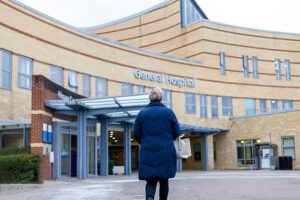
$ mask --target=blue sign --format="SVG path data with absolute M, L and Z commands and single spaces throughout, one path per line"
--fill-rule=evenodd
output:
M 52 144 L 52 125 L 48 125 L 48 129 L 47 134 L 48 132 L 47 137 L 47 142 L 50 144 Z
M 43 143 L 47 143 L 47 124 L 43 124 L 42 137 L 42 141 Z

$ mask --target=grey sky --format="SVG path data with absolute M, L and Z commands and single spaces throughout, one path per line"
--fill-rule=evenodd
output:
M 286 32 L 300 33 L 300 28 L 297 19 L 300 19 L 300 13 L 298 10 L 300 6 L 300 0 L 225 0 L 196 0 L 201 8 L 206 14 L 210 20 L 233 25 L 266 30 Z M 55 18 L 77 27 L 85 27 L 98 25 L 122 18 L 135 13 L 146 9 L 159 3 L 165 0 L 80 0 L 18 0 L 21 2 Z

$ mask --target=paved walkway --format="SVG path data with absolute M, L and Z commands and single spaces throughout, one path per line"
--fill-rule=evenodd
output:
M 214 171 L 212 172 L 187 172 L 177 174 L 176 178 L 170 181 L 170 191 L 169 200 L 262 200 L 300 200 L 300 171 Z M 37 185 L 0 185 L 0 200 L 7 200 L 82 200 L 144 200 L 144 192 L 145 182 L 138 181 L 136 175 L 131 176 L 115 176 L 91 178 L 87 180 L 81 181 L 76 179 L 53 181 L 47 181 L 43 184 Z M 155 199 L 158 199 L 157 194 Z

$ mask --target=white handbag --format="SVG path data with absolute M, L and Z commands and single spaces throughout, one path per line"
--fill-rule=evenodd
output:
M 179 137 L 178 139 L 174 141 L 174 145 L 176 150 L 177 158 L 180 159 L 184 158 L 185 159 L 189 158 L 191 155 L 191 149 L 190 142 L 190 138 L 180 139 Z

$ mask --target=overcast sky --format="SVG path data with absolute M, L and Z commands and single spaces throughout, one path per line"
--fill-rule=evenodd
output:
M 300 33 L 300 26 L 299 24 L 300 14 L 299 10 L 300 6 L 300 0 L 196 0 L 201 8 L 206 14 L 210 20 L 238 26 L 267 30 L 285 32 Z M 44 13 L 71 25 L 79 27 L 85 27 L 94 26 L 109 22 L 144 10 L 165 0 L 19 0 L 19 1 Z

